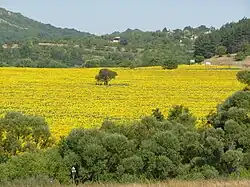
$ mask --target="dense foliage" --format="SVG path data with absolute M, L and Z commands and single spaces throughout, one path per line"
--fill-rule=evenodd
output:
M 246 89 L 250 89 L 250 71 L 245 70 L 243 71 L 239 71 L 236 76 L 237 76 L 237 80 L 242 83 L 247 85 Z
M 249 50 L 250 50 L 249 46 L 250 42 L 250 19 L 244 18 L 237 22 L 227 23 L 220 28 L 209 33 L 205 33 L 201 35 L 196 39 L 195 44 L 195 50 L 194 55 L 197 56 L 203 56 L 206 58 L 210 58 L 216 54 L 220 55 L 221 56 L 226 53 L 226 52 L 231 54 L 234 53 L 242 52 L 243 54 L 239 55 L 243 58 L 238 58 L 238 60 L 243 60 L 245 55 L 249 55 Z
M 14 112 L 9 112 L 2 118 L 0 118 L 0 163 L 4 161 L 11 156 L 19 154 L 25 152 L 33 152 L 39 149 L 44 149 L 53 145 L 54 140 L 50 133 L 49 128 L 44 118 L 33 116 L 24 115 L 20 113 Z
M 50 178 L 58 181 L 62 183 L 69 183 L 71 180 L 71 167 L 73 166 L 77 169 L 76 178 L 78 182 L 130 182 L 152 180 L 164 180 L 173 178 L 180 179 L 212 179 L 220 177 L 237 177 L 250 178 L 250 149 L 249 145 L 250 133 L 250 92 L 242 90 L 235 93 L 218 106 L 217 111 L 209 115 L 202 128 L 196 129 L 195 127 L 196 119 L 190 111 L 185 107 L 181 105 L 174 106 L 169 112 L 168 116 L 163 117 L 159 109 L 153 110 L 152 117 L 144 117 L 141 121 L 130 124 L 118 125 L 110 121 L 105 121 L 100 129 L 86 129 L 80 128 L 72 130 L 68 136 L 61 139 L 57 147 L 48 150 L 44 152 L 30 153 L 26 153 L 19 156 L 14 156 L 4 163 L 0 165 L 0 180 L 4 182 L 9 180 L 43 176 L 47 180 Z
M 163 69 L 177 69 L 178 67 L 178 62 L 176 58 L 177 57 L 172 56 L 168 56 L 168 57 L 163 59 L 163 66 L 162 64 Z

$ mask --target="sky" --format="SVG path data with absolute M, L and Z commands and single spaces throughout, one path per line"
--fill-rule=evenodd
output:
M 213 26 L 217 28 L 228 22 L 237 21 L 245 17 L 250 18 L 250 0 L 0 0 L 0 6 L 14 12 L 19 12 L 26 16 L 38 21 L 51 24 L 58 27 L 74 28 L 78 30 L 88 32 L 99 35 L 119 31 L 124 31 L 129 28 L 134 29 L 136 28 L 141 30 L 148 31 L 162 30 L 165 27 L 169 29 L 183 28 L 188 25 L 195 27 L 202 25 Z

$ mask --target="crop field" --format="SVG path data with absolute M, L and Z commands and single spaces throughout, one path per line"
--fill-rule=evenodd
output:
M 111 86 L 107 87 L 105 86 L 95 85 L 95 75 L 98 74 L 99 69 L 45 69 L 19 68 L 0 68 L 0 116 L 9 111 L 19 111 L 27 114 L 38 115 L 45 117 L 49 125 L 54 136 L 59 137 L 68 133 L 72 128 L 82 126 L 87 128 L 100 126 L 103 120 L 108 119 L 124 122 L 140 118 L 151 114 L 152 109 L 158 107 L 166 116 L 170 107 L 177 104 L 182 104 L 189 108 L 196 116 L 201 118 L 207 115 L 211 110 L 215 110 L 218 103 L 220 103 L 235 91 L 240 89 L 244 86 L 238 82 L 235 77 L 238 69 L 229 69 L 214 66 L 208 67 L 201 65 L 196 65 L 192 66 L 181 66 L 176 70 L 164 70 L 160 67 L 131 69 L 115 68 L 110 68 L 118 73 L 118 77 L 111 81 Z

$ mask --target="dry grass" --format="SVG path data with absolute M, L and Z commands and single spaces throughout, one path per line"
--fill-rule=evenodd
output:
M 129 184 L 125 185 L 111 184 L 102 184 L 84 185 L 80 185 L 78 186 L 85 187 L 249 187 L 250 185 L 250 181 L 244 180 L 241 180 L 237 181 L 172 181 L 164 183 L 152 184 Z
M 234 55 L 231 55 L 231 57 L 224 56 L 222 57 L 213 57 L 209 59 L 208 59 L 204 61 L 208 61 L 210 62 L 214 65 L 220 65 L 227 66 L 225 65 L 231 66 L 244 67 L 248 66 L 249 68 L 250 60 L 250 56 L 248 56 L 245 60 L 241 61 L 235 61 L 234 59 L 236 54 L 232 54 Z
M 79 187 L 250 187 L 250 180 L 213 180 L 187 181 L 183 181 L 171 180 L 171 181 L 159 183 L 143 184 L 81 184 L 77 185 Z M 76 185 L 62 185 L 58 184 L 42 183 L 44 182 L 39 183 L 39 181 L 20 181 L 16 183 L 1 184 L 0 182 L 0 186 L 9 187 L 15 186 L 16 187 L 42 187 L 40 186 L 47 187 L 71 187 L 76 186 Z

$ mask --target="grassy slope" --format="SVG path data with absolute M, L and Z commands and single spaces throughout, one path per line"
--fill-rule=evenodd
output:
M 82 187 L 249 187 L 250 185 L 250 181 L 190 181 L 192 182 L 184 181 L 171 181 L 166 183 L 150 184 L 137 184 L 119 185 L 115 185 L 117 184 L 112 185 L 108 184 L 106 185 L 102 184 L 96 185 L 82 185 Z
M 218 57 L 216 56 L 209 59 L 206 59 L 205 62 L 210 62 L 215 65 L 232 65 L 241 67 L 245 65 L 245 64 L 249 64 L 250 66 L 250 56 L 249 56 L 243 61 L 235 61 L 234 58 L 235 54 L 231 55 L 231 57 L 224 56 L 222 57 Z

